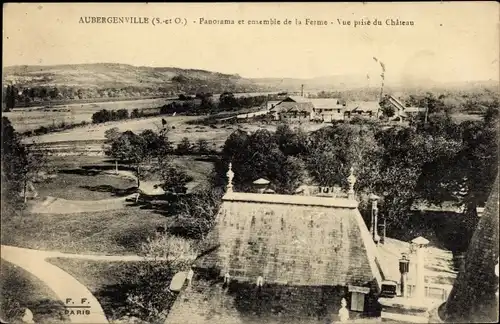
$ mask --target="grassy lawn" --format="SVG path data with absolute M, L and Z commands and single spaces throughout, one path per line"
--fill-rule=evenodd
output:
M 52 291 L 40 281 L 29 273 L 3 260 L 1 263 L 0 289 L 1 293 L 0 309 L 2 322 L 6 321 L 10 323 L 22 323 L 21 318 L 23 317 L 25 309 L 29 308 L 33 314 L 34 323 L 63 323 L 68 321 L 67 317 L 64 313 L 64 304 L 58 300 Z
M 49 259 L 50 263 L 55 265 L 67 272 L 88 288 L 100 303 L 105 313 L 109 320 L 115 320 L 125 315 L 127 311 L 126 295 L 134 269 L 140 262 L 116 262 L 96 261 L 72 259 L 60 258 Z
M 130 306 L 127 302 L 127 293 L 131 292 L 135 285 L 141 280 L 151 280 L 143 270 L 148 266 L 145 262 L 118 262 L 96 261 L 61 258 L 49 259 L 50 263 L 59 267 L 70 274 L 87 287 L 98 300 L 102 307 L 109 321 L 116 320 L 127 315 L 131 311 Z M 162 276 L 167 285 L 171 276 Z M 155 276 L 155 280 L 159 280 Z
M 83 169 L 89 169 L 96 167 L 114 169 L 115 165 L 113 161 L 108 157 L 96 156 L 49 156 L 49 162 L 54 168 L 63 169 L 59 176 L 62 174 L 61 180 L 54 178 L 53 183 L 59 182 L 63 186 L 73 185 L 73 187 L 78 187 L 82 185 L 98 186 L 103 185 L 111 185 L 117 188 L 127 188 L 136 184 L 132 181 L 104 174 L 91 176 L 89 172 L 87 175 L 77 175 L 78 171 L 83 173 Z M 181 170 L 185 171 L 193 178 L 195 182 L 202 183 L 207 180 L 213 168 L 213 162 L 203 160 L 196 156 L 186 155 L 184 156 L 173 156 L 173 164 Z M 61 190 L 55 185 L 49 183 L 45 184 L 38 184 L 36 187 L 42 197 L 42 189 L 47 185 L 47 194 L 53 196 L 63 198 L 62 196 L 58 196 L 50 193 L 50 189 Z M 127 166 L 119 165 L 119 170 Z M 80 180 L 87 182 L 85 185 Z M 92 195 L 90 192 L 84 195 Z M 82 170 L 75 170 L 82 167 Z M 83 199 L 81 198 L 71 198 L 74 199 Z
M 21 216 L 6 217 L 2 222 L 1 235 L 2 244 L 45 250 L 57 250 L 62 252 L 79 253 L 124 254 L 136 254 L 141 243 L 156 232 L 158 226 L 168 227 L 172 221 L 170 217 L 164 217 L 170 213 L 164 209 L 158 204 L 142 206 L 128 206 L 122 209 L 108 211 L 70 214 L 36 214 L 25 211 Z M 52 157 L 50 162 L 57 168 L 66 168 L 58 173 L 57 177 L 48 182 L 35 184 L 40 197 L 49 196 L 72 200 L 90 200 L 105 199 L 123 195 L 127 193 L 125 189 L 135 187 L 135 182 L 128 179 L 100 173 L 94 174 L 87 168 L 82 167 L 107 165 L 112 166 L 105 157 Z M 213 162 L 199 161 L 194 156 L 182 156 L 175 159 L 175 164 L 184 169 L 200 183 L 205 181 L 212 168 Z M 168 202 L 163 206 L 168 208 Z
M 99 164 L 106 164 L 111 166 L 113 165 L 112 160 L 108 162 L 109 158 L 100 156 L 59 156 L 53 155 L 48 157 L 48 163 L 55 168 L 60 169 L 73 169 L 78 168 L 84 166 L 89 166 Z
M 135 181 L 121 177 L 103 174 L 95 173 L 89 170 L 73 169 L 63 170 L 57 173 L 57 177 L 44 182 L 36 184 L 35 187 L 41 198 L 51 196 L 71 200 L 95 200 L 106 199 L 126 195 L 128 189 L 135 187 Z
M 214 166 L 213 162 L 208 161 L 204 161 L 195 156 L 176 156 L 173 161 L 173 164 L 181 170 L 185 171 L 188 175 L 192 177 L 194 181 L 201 184 L 207 181 L 212 171 Z
M 170 219 L 148 210 L 137 207 L 128 207 L 124 209 L 103 212 L 70 214 L 32 214 L 26 213 L 20 216 L 14 216 L 2 222 L 1 235 L 2 244 L 45 250 L 57 250 L 62 252 L 79 253 L 122 254 L 136 254 L 140 243 L 144 241 L 156 231 L 157 226 L 169 226 Z

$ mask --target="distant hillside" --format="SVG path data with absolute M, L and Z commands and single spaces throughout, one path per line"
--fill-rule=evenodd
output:
M 304 84 L 304 91 L 316 91 L 320 90 L 331 91 L 340 91 L 360 89 L 367 89 L 368 85 L 373 89 L 380 89 L 380 80 L 372 80 L 369 85 L 365 75 L 359 75 L 353 74 L 351 75 L 335 75 L 318 77 L 305 79 L 306 78 L 256 78 L 252 79 L 253 82 L 260 85 L 278 90 L 299 91 Z M 444 89 L 469 90 L 481 88 L 494 89 L 498 89 L 499 82 L 494 80 L 445 83 L 435 82 L 430 78 L 425 79 L 405 79 L 405 83 L 396 84 L 387 82 L 385 89 L 393 91 Z
M 59 65 L 49 66 L 15 66 L 5 67 L 3 73 L 3 80 L 9 84 L 14 81 L 18 87 L 68 87 L 104 89 L 109 88 L 116 89 L 130 87 L 159 89 L 177 92 L 194 92 L 201 90 L 208 92 L 232 91 L 236 92 L 257 91 L 264 90 L 249 79 L 244 79 L 237 75 L 231 75 L 201 70 L 166 67 L 139 67 L 123 64 L 100 63 L 96 64 Z
M 79 100 L 113 98 L 130 98 L 168 96 L 176 96 L 181 93 L 192 94 L 200 93 L 247 92 L 256 92 L 268 90 L 265 86 L 259 85 L 252 81 L 239 76 L 202 70 L 167 67 L 139 67 L 123 64 L 103 63 L 95 64 L 58 65 L 48 66 L 15 66 L 5 67 L 3 73 L 3 84 L 15 84 L 16 106 L 25 106 L 48 101 L 67 100 Z
M 263 86 L 270 87 L 280 90 L 299 91 L 303 83 L 305 89 L 314 90 L 320 89 L 324 90 L 334 88 L 338 90 L 343 90 L 362 87 L 367 87 L 366 76 L 350 75 L 334 75 L 332 76 L 317 77 L 308 79 L 292 78 L 260 78 L 252 79 L 255 83 Z

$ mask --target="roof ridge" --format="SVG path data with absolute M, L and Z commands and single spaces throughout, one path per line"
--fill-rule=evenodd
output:
M 231 192 L 226 194 L 222 197 L 223 201 L 242 202 L 262 203 L 271 204 L 280 204 L 299 205 L 308 206 L 331 207 L 355 209 L 358 208 L 359 203 L 355 200 L 346 198 L 338 197 L 305 196 L 297 195 L 267 194 L 250 193 L 240 192 Z

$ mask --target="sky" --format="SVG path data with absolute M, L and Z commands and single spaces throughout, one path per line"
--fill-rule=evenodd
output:
M 4 66 L 17 65 L 45 65 L 110 62 L 143 66 L 193 68 L 241 75 L 245 77 L 282 77 L 305 78 L 333 75 L 368 75 L 371 80 L 380 78 L 381 67 L 372 57 L 380 59 L 386 66 L 386 81 L 397 82 L 431 79 L 438 82 L 454 82 L 499 79 L 499 5 L 495 2 L 431 2 L 427 3 L 207 3 L 200 4 L 130 3 L 93 4 L 79 3 L 4 4 L 3 37 L 4 45 L 3 58 Z M 80 17 L 124 16 L 149 17 L 149 24 L 79 24 Z M 282 22 L 280 26 L 238 25 L 238 20 L 260 20 L 274 18 Z M 151 20 L 157 17 L 163 20 L 179 18 L 187 22 L 186 26 L 173 24 L 152 26 Z M 204 25 L 199 23 L 199 19 L 233 19 L 235 25 Z M 295 25 L 295 19 L 327 20 L 328 26 Z M 382 21 L 382 26 L 353 26 L 353 20 L 377 20 Z M 414 26 L 386 26 L 386 19 L 414 21 Z M 337 19 L 352 21 L 350 26 L 339 26 Z M 285 19 L 292 21 L 292 25 L 282 25 Z

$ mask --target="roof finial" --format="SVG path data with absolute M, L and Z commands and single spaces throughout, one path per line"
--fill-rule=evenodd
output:
M 349 199 L 353 199 L 355 198 L 354 193 L 354 186 L 356 182 L 356 178 L 354 175 L 354 169 L 352 166 L 350 169 L 350 174 L 347 180 L 349 184 L 348 197 Z
M 232 170 L 232 164 L 230 161 L 229 166 L 229 168 L 226 175 L 227 175 L 228 179 L 227 192 L 233 192 L 233 184 L 234 172 Z
M 338 313 L 340 322 L 347 322 L 349 319 L 349 312 L 347 308 L 346 309 L 347 303 L 345 299 L 346 298 L 342 298 L 341 303 L 341 308 L 340 308 Z

